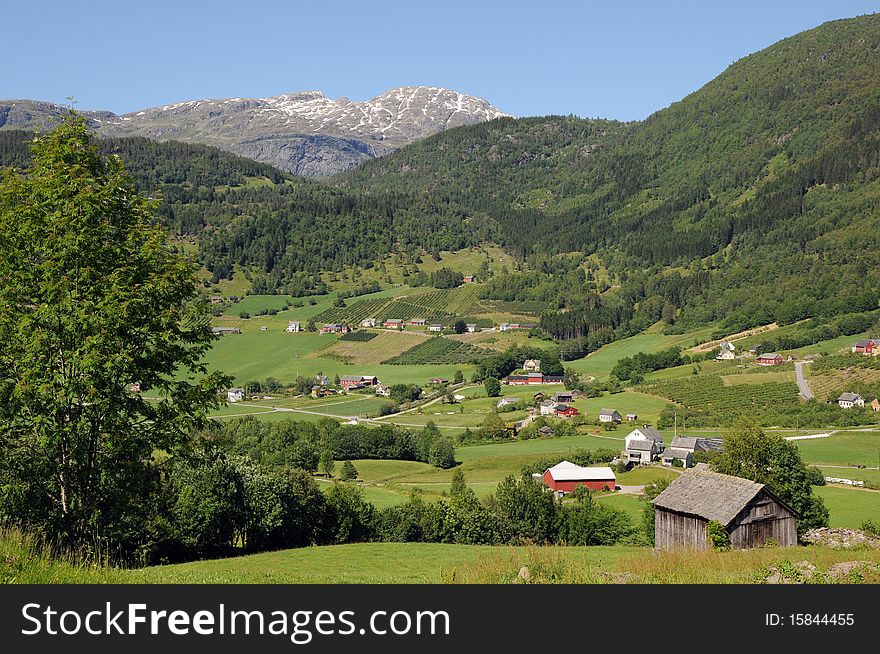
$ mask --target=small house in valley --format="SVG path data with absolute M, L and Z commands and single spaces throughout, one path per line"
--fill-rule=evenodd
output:
M 603 408 L 600 412 L 598 418 L 600 422 L 605 423 L 620 423 L 622 419 L 618 411 L 614 409 Z
M 865 403 L 864 398 L 860 395 L 849 392 L 844 393 L 838 398 L 837 402 L 840 407 L 844 409 L 850 409 L 857 406 L 860 407 L 864 407 Z
M 377 326 L 377 322 L 376 318 L 372 317 L 368 317 L 363 319 L 360 323 L 361 327 L 369 328 L 373 328 Z
M 674 466 L 677 460 L 681 463 L 681 467 L 690 468 L 692 464 L 692 459 L 693 451 L 687 449 L 671 446 L 664 450 L 660 456 L 661 464 L 668 466 Z
M 443 324 L 435 323 L 432 324 L 428 326 L 428 331 L 433 332 L 442 332 L 444 328 Z
M 870 404 L 872 411 L 876 412 L 880 412 L 880 399 L 876 398 L 872 400 Z
M 384 321 L 383 326 L 390 329 L 399 329 L 397 330 L 403 329 L 404 325 L 404 321 L 401 319 L 388 319 Z
M 290 333 L 297 333 L 301 331 L 301 321 L 289 321 L 287 326 L 286 331 Z
M 572 406 L 564 404 L 558 404 L 555 409 L 554 412 L 556 416 L 568 418 L 575 416 L 580 415 L 579 410 Z
M 638 464 L 648 464 L 658 458 L 664 449 L 663 439 L 661 434 L 655 428 L 648 425 L 644 425 L 630 432 L 625 438 L 625 445 L 624 449 L 629 461 Z
M 863 339 L 854 344 L 851 349 L 852 353 L 875 356 L 880 352 L 880 340 L 872 339 Z
M 543 478 L 544 483 L 559 496 L 573 492 L 579 485 L 594 490 L 616 490 L 616 476 L 610 467 L 582 467 L 565 460 L 544 471 Z
M 551 399 L 547 399 L 540 403 L 539 407 L 540 409 L 540 414 L 543 416 L 550 416 L 554 415 L 556 407 L 558 406 L 558 403 Z
M 324 324 L 321 330 L 322 333 L 347 333 L 348 329 L 347 325 L 340 323 L 328 323 Z
M 757 357 L 756 361 L 757 365 L 763 366 L 782 365 L 784 361 L 783 357 L 777 353 L 769 353 L 763 354 Z
M 717 356 L 716 355 L 716 360 L 735 360 L 735 345 L 728 341 L 722 341 L 719 345 L 719 352 Z
M 468 323 L 470 324 L 466 324 L 466 329 L 468 333 L 474 333 L 478 331 L 478 327 L 477 324 Z
M 381 384 L 376 385 L 375 390 L 376 395 L 384 397 L 390 397 L 391 393 L 389 385 Z
M 212 327 L 212 334 L 223 336 L 233 334 L 241 334 L 241 328 L 227 327 Z
M 429 383 L 432 385 L 437 386 L 443 385 L 449 383 L 449 379 L 445 378 L 435 377 L 436 378 L 431 378 Z
M 465 275 L 463 278 L 463 282 L 466 283 L 471 283 L 475 281 L 475 276 L 473 275 Z
M 244 398 L 244 390 L 241 388 L 232 388 L 227 391 L 227 401 L 231 403 L 242 401 Z
M 633 413 L 630 413 L 626 414 L 625 419 L 631 424 L 638 420 L 638 415 Z
M 409 322 L 408 324 L 412 326 L 425 326 L 427 322 L 426 319 L 422 318 L 412 318 Z
M 515 398 L 509 397 L 503 397 L 497 402 L 496 407 L 500 409 L 508 406 L 514 405 L 519 401 Z
M 570 403 L 574 401 L 574 394 L 571 392 L 565 391 L 567 392 L 557 392 L 552 395 L 552 399 L 556 402 L 563 403 Z
M 536 372 L 540 371 L 541 365 L 541 361 L 538 359 L 525 359 L 523 366 L 523 370 L 527 372 Z
M 746 479 L 702 470 L 688 472 L 681 475 L 653 500 L 655 508 L 655 547 L 659 550 L 686 548 L 698 550 L 708 549 L 707 530 L 710 521 L 718 522 L 727 530 L 733 550 L 762 547 L 769 541 L 784 547 L 797 545 L 797 514 L 762 484 Z

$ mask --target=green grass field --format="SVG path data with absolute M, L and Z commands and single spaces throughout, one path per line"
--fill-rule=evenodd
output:
M 823 499 L 830 512 L 829 525 L 832 527 L 842 527 L 858 529 L 867 519 L 880 524 L 880 491 L 829 486 L 813 488 L 815 492 Z
M 850 466 L 877 466 L 880 455 L 880 432 L 852 431 L 840 431 L 827 438 L 794 441 L 797 445 L 805 461 L 815 464 L 828 464 Z
M 609 344 L 582 359 L 565 364 L 580 374 L 602 378 L 607 377 L 614 366 L 619 359 L 632 356 L 640 352 L 653 353 L 677 345 L 683 349 L 708 339 L 714 328 L 707 327 L 686 334 L 669 336 L 649 330 L 644 333 Z
M 147 583 L 362 583 L 371 584 L 394 583 L 440 583 L 457 568 L 478 562 L 481 557 L 523 555 L 526 548 L 491 546 L 411 543 L 364 543 L 359 544 L 303 548 L 241 557 L 148 568 L 130 573 L 134 579 L 140 578 Z M 645 548 L 616 546 L 612 547 L 578 547 L 564 548 L 564 555 L 584 567 L 606 568 L 620 560 L 643 552 Z

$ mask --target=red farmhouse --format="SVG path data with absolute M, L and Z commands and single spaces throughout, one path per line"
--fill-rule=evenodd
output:
M 772 365 L 781 365 L 783 362 L 783 358 L 780 354 L 776 353 L 770 353 L 766 354 L 763 354 L 758 357 L 756 361 L 757 365 L 767 366 Z
M 576 416 L 580 414 L 579 410 L 574 407 L 563 404 L 559 404 L 554 410 L 556 415 L 559 416 L 569 417 Z
M 543 475 L 544 483 L 557 494 L 571 493 L 579 485 L 595 490 L 602 490 L 606 488 L 614 490 L 616 486 L 616 477 L 610 467 L 582 467 L 567 461 L 563 461 L 558 464 L 546 470 Z

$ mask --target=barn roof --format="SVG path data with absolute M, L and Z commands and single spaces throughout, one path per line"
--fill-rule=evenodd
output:
M 672 448 L 684 448 L 694 450 L 696 447 L 698 439 L 695 437 L 688 437 L 680 436 L 674 438 L 670 446 Z
M 662 455 L 662 459 L 671 459 L 675 458 L 680 459 L 685 459 L 691 454 L 691 450 L 680 448 L 675 447 L 671 447 L 664 451 Z
M 694 471 L 680 476 L 653 500 L 655 507 L 697 516 L 709 520 L 715 520 L 726 526 L 766 487 L 750 480 L 709 471 Z
M 853 402 L 861 398 L 861 396 L 857 394 L 849 392 L 847 392 L 840 395 L 837 401 L 846 401 Z
M 647 439 L 662 443 L 663 441 L 662 435 L 660 433 L 657 429 L 651 426 L 647 425 L 643 425 L 642 427 L 639 427 L 627 436 L 632 436 L 635 431 L 641 432 Z
M 552 477 L 556 481 L 588 481 L 595 480 L 599 481 L 612 479 L 616 479 L 614 473 L 610 467 L 582 467 L 568 461 L 564 460 L 563 461 L 548 469 Z
M 652 451 L 654 446 L 654 441 L 643 439 L 631 439 L 629 446 L 625 449 L 631 450 L 648 451 Z

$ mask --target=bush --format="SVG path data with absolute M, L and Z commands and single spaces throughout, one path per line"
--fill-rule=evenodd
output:
M 488 397 L 498 397 L 501 393 L 501 385 L 498 379 L 490 377 L 485 379 L 483 384 L 486 391 Z
M 344 481 L 353 481 L 357 479 L 358 473 L 355 467 L 351 461 L 347 460 L 343 463 L 341 468 L 340 475 L 340 479 Z
M 708 523 L 706 531 L 707 541 L 713 550 L 720 551 L 729 550 L 731 546 L 730 537 L 724 525 L 717 521 L 713 520 Z

